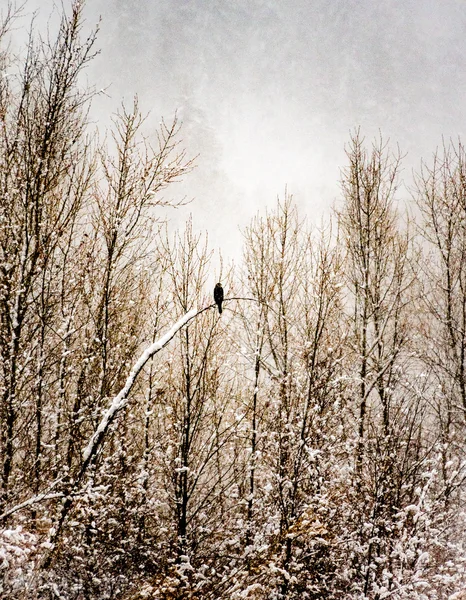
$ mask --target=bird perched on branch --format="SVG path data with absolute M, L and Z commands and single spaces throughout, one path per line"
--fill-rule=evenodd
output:
M 217 304 L 220 315 L 222 312 L 222 304 L 224 297 L 224 292 L 221 283 L 217 283 L 215 286 L 214 291 L 214 299 L 216 304 Z

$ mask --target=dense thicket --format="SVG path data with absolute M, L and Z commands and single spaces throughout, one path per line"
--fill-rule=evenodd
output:
M 446 600 L 466 588 L 465 514 L 466 308 L 466 153 L 460 143 L 447 146 L 419 170 L 412 198 L 414 219 L 399 208 L 401 158 L 380 139 L 369 145 L 357 131 L 349 140 L 341 182 L 341 199 L 323 231 L 309 226 L 287 193 L 271 210 L 256 216 L 245 230 L 243 260 L 237 271 L 219 272 L 227 296 L 221 317 L 211 299 L 212 272 L 217 272 L 205 237 L 195 233 L 191 221 L 173 237 L 167 234 L 159 221 L 164 189 L 193 167 L 178 141 L 178 123 L 163 124 L 154 140 L 144 138 L 139 106 L 119 110 L 105 144 L 92 136 L 87 117 L 91 95 L 80 86 L 82 72 L 94 54 L 95 33 L 83 37 L 79 2 L 63 18 L 54 42 L 31 35 L 24 57 L 15 58 L 4 43 L 0 69 L 0 596 L 13 599 L 299 599 Z M 157 345 L 119 404 L 114 402 L 142 351 L 178 322 L 170 343 Z M 0 32 L 5 43 L 13 11 L 9 11 Z M 178 321 L 193 310 L 186 325 Z

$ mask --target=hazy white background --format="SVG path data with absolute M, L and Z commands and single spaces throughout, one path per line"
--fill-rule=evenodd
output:
M 466 141 L 466 0 L 88 0 L 85 14 L 89 28 L 102 16 L 98 45 L 101 53 L 88 71 L 89 83 L 108 92 L 95 100 L 92 116 L 103 127 L 122 99 L 129 104 L 137 93 L 144 113 L 150 111 L 146 133 L 153 131 L 163 115 L 169 121 L 176 110 L 184 123 L 182 136 L 189 155 L 199 154 L 197 168 L 174 193 L 194 198 L 192 205 L 179 211 L 174 220 L 181 221 L 192 211 L 196 229 L 207 229 L 212 246 L 221 247 L 226 258 L 238 257 L 241 240 L 239 231 L 260 208 L 273 205 L 277 195 L 283 195 L 285 185 L 311 220 L 318 221 L 339 195 L 339 168 L 345 163 L 344 146 L 352 129 L 359 125 L 369 141 L 380 131 L 406 153 L 404 176 L 407 184 L 421 157 L 428 159 L 443 138 L 462 136 Z M 26 4 L 26 11 L 40 10 L 36 22 L 43 28 L 55 6 L 51 0 L 35 0 Z

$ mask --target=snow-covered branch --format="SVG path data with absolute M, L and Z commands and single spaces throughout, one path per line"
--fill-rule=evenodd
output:
M 16 512 L 23 509 L 46 500 L 63 497 L 63 492 L 51 492 L 61 481 L 62 483 L 63 478 L 59 478 L 50 485 L 47 490 L 32 497 L 10 508 L 0 515 L 0 522 Z
M 187 313 L 173 325 L 171 329 L 147 348 L 136 363 L 130 373 L 123 388 L 114 398 L 110 406 L 106 411 L 101 420 L 96 430 L 89 441 L 83 452 L 83 463 L 78 478 L 79 481 L 86 471 L 91 460 L 95 454 L 109 427 L 117 414 L 125 407 L 128 402 L 128 397 L 137 377 L 147 362 L 169 342 L 176 334 L 181 329 L 190 321 L 198 315 L 214 305 L 210 305 L 202 309 L 193 309 Z
M 0 517 L 0 522 L 16 512 L 33 505 L 41 503 L 43 501 L 51 499 L 61 498 L 65 495 L 59 491 L 55 493 L 42 493 L 35 496 L 19 504 L 14 506 L 3 513 Z
M 216 304 L 211 304 L 200 309 L 193 309 L 187 313 L 173 325 L 169 331 L 145 350 L 134 366 L 127 379 L 125 385 L 114 399 L 102 418 L 97 428 L 84 450 L 82 455 L 83 463 L 77 479 L 80 480 L 87 469 L 92 458 L 95 454 L 107 431 L 109 426 L 116 416 L 128 403 L 128 397 L 137 377 L 147 362 L 169 342 L 176 334 L 181 329 L 193 319 L 209 309 L 216 307 Z M 255 298 L 233 297 L 231 298 L 226 298 L 224 302 L 235 300 L 244 300 L 258 302 Z

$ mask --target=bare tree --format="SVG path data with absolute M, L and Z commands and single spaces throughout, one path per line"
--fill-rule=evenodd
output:
M 2 221 L 1 239 L 2 265 L 1 332 L 0 343 L 3 362 L 1 411 L 2 417 L 2 488 L 0 506 L 4 508 L 9 498 L 10 481 L 15 463 L 15 446 L 17 419 L 23 404 L 20 391 L 29 370 L 21 356 L 37 355 L 39 376 L 44 367 L 44 329 L 47 325 L 48 298 L 44 295 L 52 261 L 63 234 L 75 215 L 82 197 L 76 193 L 76 180 L 73 174 L 81 174 L 86 147 L 81 141 L 86 121 L 85 107 L 90 95 L 78 92 L 76 86 L 79 75 L 93 55 L 94 32 L 83 42 L 79 40 L 81 9 L 77 2 L 72 9 L 70 17 L 63 17 L 56 42 L 38 44 L 31 35 L 22 74 L 15 80 L 4 78 L 2 84 L 2 112 L 0 182 L 2 203 L 0 208 Z M 40 382 L 36 387 L 35 421 L 36 433 L 35 467 L 36 479 L 40 476 L 40 468 L 43 391 Z M 37 334 L 34 311 L 39 304 L 39 319 L 38 349 L 34 348 Z
M 338 275 L 341 266 L 340 253 L 323 233 L 311 233 L 300 218 L 291 197 L 287 195 L 265 218 L 256 217 L 245 233 L 245 258 L 247 294 L 259 299 L 253 318 L 245 313 L 245 327 L 250 341 L 254 385 L 248 413 L 250 420 L 250 445 L 246 542 L 248 549 L 248 571 L 251 581 L 260 580 L 265 589 L 278 591 L 281 597 L 293 597 L 304 593 L 317 583 L 314 578 L 327 576 L 317 570 L 308 572 L 304 581 L 299 574 L 304 564 L 297 556 L 309 556 L 317 564 L 320 559 L 320 551 L 314 539 L 326 529 L 314 512 L 325 495 L 327 483 L 325 472 L 328 464 L 325 458 L 329 433 L 336 425 L 334 409 L 338 391 L 334 384 L 339 364 L 337 341 L 340 334 L 340 286 Z M 273 575 L 264 565 L 270 561 L 281 566 Z M 261 541 L 268 538 L 269 553 L 265 555 Z M 272 527 L 277 533 L 270 537 L 265 532 Z
M 425 283 L 424 307 L 431 318 L 431 325 L 427 333 L 430 339 L 436 339 L 427 358 L 429 364 L 434 366 L 445 395 L 447 421 L 458 421 L 458 416 L 466 411 L 466 385 L 465 381 L 466 349 L 466 290 L 465 279 L 466 235 L 464 225 L 466 213 L 466 156 L 463 144 L 459 141 L 457 145 L 444 146 L 442 154 L 438 153 L 434 156 L 432 167 L 424 163 L 417 179 L 417 205 L 422 215 L 421 234 L 427 244 L 428 256 L 422 273 Z
M 376 566 L 375 558 L 384 555 L 394 557 L 393 519 L 401 506 L 412 502 L 413 484 L 406 485 L 411 473 L 416 481 L 418 474 L 416 467 L 425 457 L 426 448 L 420 442 L 426 404 L 409 391 L 412 383 L 404 374 L 415 373 L 418 367 L 412 357 L 413 302 L 416 298 L 415 279 L 412 265 L 414 257 L 408 227 L 403 231 L 395 201 L 401 157 L 399 152 L 393 156 L 382 139 L 375 142 L 369 152 L 364 146 L 364 141 L 358 132 L 352 136 L 347 153 L 349 165 L 342 173 L 342 185 L 345 202 L 337 214 L 347 253 L 347 283 L 352 305 L 349 320 L 351 331 L 351 363 L 350 372 L 355 384 L 352 390 L 358 402 L 356 417 L 357 437 L 355 456 L 355 484 L 357 493 L 363 495 L 366 504 L 360 507 L 362 552 L 360 558 L 364 575 L 362 587 L 364 594 L 368 594 L 374 585 L 379 585 L 384 571 Z

